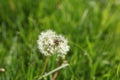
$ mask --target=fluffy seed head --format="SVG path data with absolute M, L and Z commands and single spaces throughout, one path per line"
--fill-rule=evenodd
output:
M 69 48 L 68 41 L 61 35 L 57 35 L 54 31 L 50 30 L 46 30 L 48 31 L 42 32 L 39 36 L 39 38 L 37 42 L 38 42 L 38 47 L 41 53 L 45 55 L 46 56 L 50 55 L 57 54 L 57 56 L 61 56 L 66 55 L 69 50 L 70 46 Z

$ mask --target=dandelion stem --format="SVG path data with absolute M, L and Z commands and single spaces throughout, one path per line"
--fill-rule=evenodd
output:
M 58 62 L 58 67 L 62 66 L 62 65 L 67 63 L 66 59 L 65 61 L 65 56 L 62 56 L 62 64 L 60 59 L 59 61 L 58 59 L 57 64 Z M 53 76 L 52 79 L 52 80 L 56 80 L 57 77 L 59 73 L 59 71 L 56 71 Z
M 52 79 L 52 80 L 56 80 L 57 77 L 59 73 L 59 71 L 56 71 L 53 76 Z M 62 64 L 58 61 L 57 60 L 58 66 L 59 68 Z
M 44 64 L 41 74 L 41 77 L 44 73 L 47 65 L 48 64 L 49 56 L 47 56 L 47 57 Z
M 56 80 L 57 77 L 59 73 L 60 72 L 56 71 L 53 76 L 52 80 Z

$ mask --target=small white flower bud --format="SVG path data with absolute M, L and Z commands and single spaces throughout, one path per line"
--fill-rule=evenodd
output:
M 0 68 L 0 72 L 5 72 L 5 69 L 4 68 Z

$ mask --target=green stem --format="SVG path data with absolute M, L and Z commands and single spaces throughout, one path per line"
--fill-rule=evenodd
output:
M 41 74 L 41 77 L 44 73 L 47 65 L 48 64 L 49 56 L 47 56 L 47 57 L 44 64 Z

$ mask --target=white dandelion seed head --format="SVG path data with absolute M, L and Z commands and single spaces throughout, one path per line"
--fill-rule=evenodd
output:
M 61 35 L 57 35 L 54 31 L 50 30 L 46 30 L 48 31 L 42 32 L 39 36 L 38 43 L 38 47 L 41 53 L 45 55 L 46 56 L 50 55 L 57 54 L 57 56 L 61 56 L 66 55 L 69 50 L 70 47 L 69 47 L 67 39 L 66 39 Z

